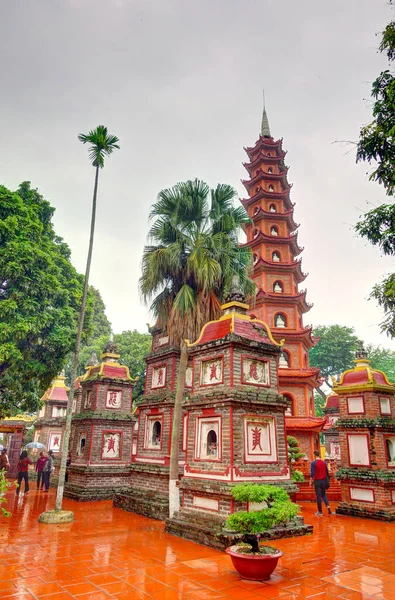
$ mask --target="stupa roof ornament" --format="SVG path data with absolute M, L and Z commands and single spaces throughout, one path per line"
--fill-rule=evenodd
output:
M 270 128 L 268 119 L 266 111 L 265 102 L 264 91 L 263 93 L 263 110 L 261 128 L 261 135 L 264 137 L 272 137 L 270 132 Z

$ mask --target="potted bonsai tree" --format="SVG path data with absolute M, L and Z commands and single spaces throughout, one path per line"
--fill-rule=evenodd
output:
M 230 556 L 234 566 L 242 578 L 253 580 L 264 580 L 269 579 L 283 553 L 274 547 L 258 544 L 263 533 L 278 525 L 285 525 L 295 518 L 300 508 L 291 501 L 286 491 L 282 488 L 272 485 L 250 484 L 237 484 L 232 490 L 232 494 L 237 502 L 247 502 L 249 510 L 236 512 L 229 516 L 226 522 L 226 527 L 234 532 L 241 533 L 241 544 L 233 545 L 225 550 Z

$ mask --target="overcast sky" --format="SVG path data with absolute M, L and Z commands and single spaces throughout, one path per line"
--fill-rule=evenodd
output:
M 90 282 L 100 290 L 115 332 L 133 328 L 146 332 L 146 322 L 154 322 L 139 299 L 138 282 L 150 208 L 159 190 L 195 176 L 214 186 L 219 182 L 232 183 L 242 198 L 247 194 L 239 180 L 246 177 L 244 146 L 253 145 L 259 134 L 264 86 L 268 116 L 274 138 L 284 137 L 296 221 L 300 223 L 299 242 L 303 247 L 303 269 L 310 274 L 303 285 L 314 308 L 305 315 L 305 324 L 341 324 L 354 327 L 363 340 L 395 349 L 395 343 L 378 331 L 382 313 L 368 297 L 373 284 L 394 268 L 394 259 L 381 257 L 379 251 L 355 236 L 353 226 L 361 213 L 386 200 L 381 187 L 367 180 L 367 165 L 355 165 L 354 148 L 344 148 L 334 140 L 357 140 L 360 126 L 371 120 L 370 85 L 387 63 L 377 52 L 381 32 L 394 14 L 384 0 L 126 0 L 1 0 L 0 5 L 1 34 L 0 41 L 1 105 L 0 182 L 12 189 L 27 179 L 56 207 L 55 229 L 71 247 L 73 263 L 82 272 L 85 267 L 94 172 L 89 163 L 86 149 L 76 137 L 102 123 L 120 138 L 121 150 L 112 156 L 101 173 L 95 246 Z

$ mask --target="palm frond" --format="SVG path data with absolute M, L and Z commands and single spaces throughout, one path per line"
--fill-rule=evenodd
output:
M 119 140 L 117 136 L 108 133 L 107 126 L 99 125 L 96 129 L 92 130 L 87 134 L 78 134 L 78 139 L 84 144 L 91 144 L 88 150 L 88 154 L 93 166 L 103 168 L 104 166 L 104 160 L 105 156 L 109 156 L 113 153 L 114 149 L 119 149 L 120 147 L 118 144 Z

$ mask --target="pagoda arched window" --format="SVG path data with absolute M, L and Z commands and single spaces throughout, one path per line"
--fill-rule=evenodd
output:
M 207 434 L 207 456 L 216 457 L 217 457 L 218 450 L 217 443 L 217 434 L 214 430 L 210 430 Z
M 254 229 L 253 234 L 253 239 L 256 239 L 259 235 L 259 231 L 258 229 Z
M 269 185 L 268 189 L 270 193 L 271 192 L 274 192 L 274 187 L 273 185 Z
M 283 328 L 287 327 L 287 320 L 286 315 L 285 315 L 281 313 L 277 313 L 274 318 L 274 326 L 278 328 Z
M 296 404 L 295 399 L 292 395 L 288 393 L 284 393 L 283 396 L 288 400 L 290 404 L 288 406 L 285 412 L 286 417 L 287 416 L 295 416 L 296 412 L 295 407 L 296 409 Z
M 271 158 L 269 157 L 271 157 L 271 153 L 269 151 L 267 154 L 267 157 Z
M 283 285 L 281 281 L 275 281 L 273 285 L 273 291 L 276 293 L 283 293 Z
M 258 213 L 260 209 L 259 206 L 256 206 L 253 213 L 253 216 L 257 215 L 257 213 Z
M 253 264 L 256 265 L 258 261 L 258 256 L 255 252 L 253 255 Z
M 308 366 L 308 358 L 307 353 L 304 353 L 304 368 L 307 368 Z
M 310 405 L 309 407 L 310 411 L 310 415 L 313 416 L 314 416 L 315 412 L 314 399 L 312 395 L 310 398 Z
M 279 253 L 279 252 L 276 251 L 272 253 L 272 261 L 275 262 L 279 262 L 281 261 L 281 257 Z
M 269 211 L 270 212 L 275 213 L 276 211 L 277 213 L 276 208 L 275 204 L 270 204 Z
M 159 421 L 155 421 L 153 425 L 152 432 L 152 445 L 154 445 L 159 446 L 161 441 L 161 422 Z
M 283 349 L 280 355 L 279 360 L 279 368 L 289 368 L 291 365 L 291 361 L 290 354 L 287 350 Z
M 272 226 L 270 230 L 270 235 L 273 236 L 277 236 L 279 235 L 278 228 L 276 226 Z
M 271 167 L 268 168 L 268 173 L 271 174 L 273 173 L 273 171 Z
M 255 189 L 255 193 L 259 193 L 257 192 L 261 191 L 261 187 L 259 186 L 258 185 Z

